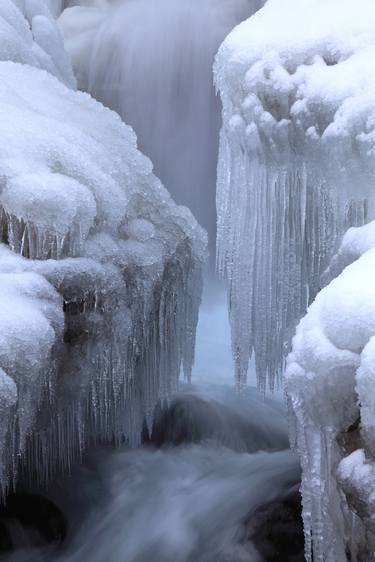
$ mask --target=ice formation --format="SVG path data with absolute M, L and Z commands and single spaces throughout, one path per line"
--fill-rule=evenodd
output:
M 335 562 L 345 560 L 368 562 L 374 560 L 375 472 L 375 446 L 374 435 L 375 403 L 375 286 L 372 278 L 375 267 L 375 221 L 362 227 L 352 228 L 347 232 L 325 276 L 328 284 L 318 295 L 299 325 L 287 363 L 286 386 L 293 422 L 295 443 L 300 453 L 303 474 L 302 481 L 303 513 L 306 547 L 306 561 Z
M 150 427 L 156 401 L 168 397 L 176 386 L 181 366 L 189 378 L 194 357 L 194 342 L 201 288 L 201 270 L 206 250 L 206 236 L 187 208 L 176 206 L 168 193 L 153 174 L 151 162 L 137 150 L 135 133 L 117 115 L 85 94 L 74 91 L 74 80 L 57 28 L 44 3 L 38 0 L 2 0 L 0 8 L 0 392 L 1 419 L 0 442 L 0 486 L 3 492 L 16 479 L 19 465 L 44 482 L 57 464 L 66 467 L 91 439 L 138 442 L 144 420 Z
M 64 50 L 62 36 L 44 0 L 2 0 L 0 7 L 0 61 L 12 60 L 14 62 L 31 65 L 46 70 L 58 78 L 71 88 L 75 87 L 75 80 L 68 56 Z
M 245 383 L 249 359 L 254 350 L 259 385 L 265 389 L 267 377 L 272 388 L 284 365 L 284 361 L 296 324 L 320 288 L 320 279 L 341 235 L 350 226 L 360 226 L 373 216 L 373 199 L 375 116 L 374 110 L 375 76 L 373 61 L 375 54 L 375 6 L 371 0 L 270 0 L 255 15 L 234 29 L 220 48 L 215 64 L 215 80 L 223 102 L 223 125 L 221 133 L 217 196 L 218 228 L 217 264 L 220 274 L 227 280 L 237 382 Z

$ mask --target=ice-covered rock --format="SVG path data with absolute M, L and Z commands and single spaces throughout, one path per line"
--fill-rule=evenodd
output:
M 372 62 L 375 52 L 375 6 L 371 0 L 361 0 L 355 4 L 350 0 L 270 0 L 255 15 L 234 29 L 220 48 L 215 65 L 216 84 L 223 100 L 223 118 L 218 175 L 217 205 L 218 213 L 218 270 L 229 284 L 229 300 L 237 378 L 240 384 L 245 380 L 250 353 L 255 351 L 258 381 L 264 389 L 267 375 L 271 386 L 282 369 L 290 338 L 299 319 L 320 288 L 320 279 L 334 251 L 337 239 L 350 225 L 359 226 L 374 216 L 373 202 L 375 118 L 373 101 L 375 93 L 375 71 Z
M 151 427 L 154 407 L 159 399 L 167 398 L 176 387 L 181 368 L 190 376 L 194 355 L 194 343 L 201 289 L 201 270 L 206 251 L 206 236 L 187 208 L 178 207 L 153 173 L 151 162 L 137 150 L 135 133 L 117 115 L 87 95 L 72 90 L 71 69 L 63 77 L 58 71 L 66 54 L 56 48 L 47 65 L 38 53 L 43 41 L 32 36 L 29 26 L 40 13 L 59 39 L 55 24 L 42 2 L 28 0 L 7 2 L 0 7 L 0 31 L 4 19 L 7 37 L 16 38 L 14 50 L 5 51 L 0 62 L 0 394 L 1 416 L 0 449 L 0 486 L 3 492 L 17 477 L 19 465 L 44 482 L 58 462 L 65 468 L 90 440 L 139 442 L 144 420 Z
M 338 274 L 318 295 L 299 325 L 287 363 L 285 382 L 290 407 L 295 444 L 301 456 L 303 511 L 307 560 L 330 562 L 349 560 L 366 562 L 374 559 L 374 503 L 375 445 L 374 435 L 375 401 L 375 286 L 373 278 L 375 269 L 375 222 L 362 227 L 350 229 L 344 237 L 340 248 L 332 261 L 326 276 Z

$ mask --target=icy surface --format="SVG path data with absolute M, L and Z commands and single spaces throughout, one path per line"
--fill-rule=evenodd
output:
M 233 345 L 238 383 L 245 383 L 250 353 L 255 352 L 260 387 L 265 388 L 267 376 L 271 387 L 282 370 L 289 341 L 297 322 L 320 288 L 320 277 L 333 254 L 338 237 L 349 226 L 359 226 L 373 216 L 374 140 L 374 109 L 375 75 L 371 61 L 375 54 L 375 8 L 372 0 L 362 0 L 354 5 L 351 0 L 270 0 L 254 16 L 234 29 L 220 48 L 215 65 L 216 84 L 223 102 L 223 126 L 221 134 L 217 197 L 218 223 L 218 245 L 217 260 L 219 272 L 228 282 Z
M 330 562 L 347 559 L 350 551 L 351 560 L 366 561 L 373 560 L 371 532 L 375 513 L 372 477 L 375 469 L 374 456 L 374 431 L 375 405 L 373 400 L 375 379 L 375 286 L 373 280 L 375 264 L 375 222 L 359 228 L 351 228 L 346 235 L 326 274 L 327 283 L 334 272 L 339 274 L 318 295 L 299 325 L 287 363 L 286 376 L 286 388 L 293 420 L 295 443 L 300 453 L 303 473 L 302 490 L 307 560 L 321 561 Z
M 150 428 L 154 407 L 159 399 L 167 398 L 176 387 L 181 367 L 189 379 L 194 358 L 194 343 L 201 289 L 201 269 L 206 250 L 206 236 L 187 208 L 176 206 L 168 193 L 153 174 L 151 162 L 137 150 L 135 133 L 117 115 L 85 94 L 73 91 L 44 69 L 28 27 L 27 18 L 43 9 L 44 3 L 26 2 L 1 4 L 0 10 L 18 33 L 16 47 L 24 45 L 25 58 L 20 60 L 17 50 L 5 52 L 0 68 L 0 379 L 1 386 L 0 485 L 3 491 L 8 487 L 10 474 L 16 480 L 19 461 L 41 480 L 46 480 L 57 462 L 66 467 L 91 439 L 138 443 L 144 419 Z M 58 60 L 67 60 L 62 50 Z M 55 25 L 46 11 L 46 20 Z

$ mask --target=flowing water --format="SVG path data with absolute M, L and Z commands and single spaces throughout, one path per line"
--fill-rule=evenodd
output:
M 259 562 L 264 560 L 259 532 L 265 526 L 258 511 L 266 505 L 280 503 L 297 488 L 300 476 L 297 459 L 287 448 L 287 431 L 284 408 L 278 402 L 264 401 L 253 388 L 240 399 L 226 386 L 215 390 L 211 389 L 180 394 L 156 416 L 154 437 L 138 450 L 103 451 L 93 453 L 83 467 L 77 467 L 72 476 L 52 486 L 49 495 L 67 516 L 71 530 L 62 550 L 28 549 L 15 553 L 7 562 L 175 562 Z M 292 521 L 291 539 L 295 541 L 301 536 L 297 521 Z M 290 560 L 281 555 L 276 560 Z
M 235 25 L 253 13 L 260 0 L 113 0 L 109 3 L 101 2 L 106 8 L 74 8 L 65 12 L 60 20 L 79 78 L 80 86 L 109 107 L 117 111 L 136 131 L 140 149 L 151 158 L 156 172 L 178 203 L 187 205 L 201 224 L 208 230 L 213 250 L 216 230 L 215 192 L 219 131 L 221 123 L 221 105 L 213 87 L 212 64 L 219 45 Z

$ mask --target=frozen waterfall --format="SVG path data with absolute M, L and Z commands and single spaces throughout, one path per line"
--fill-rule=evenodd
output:
M 216 84 L 223 102 L 223 125 L 221 134 L 217 193 L 218 239 L 217 261 L 219 272 L 228 282 L 233 351 L 236 363 L 236 376 L 239 386 L 245 384 L 250 355 L 254 352 L 258 382 L 263 390 L 268 382 L 272 389 L 279 380 L 296 324 L 320 288 L 320 279 L 337 245 L 340 235 L 351 225 L 359 226 L 373 216 L 373 185 L 372 138 L 373 132 L 371 99 L 374 91 L 373 67 L 369 62 L 373 52 L 373 25 L 367 14 L 373 10 L 367 0 L 362 0 L 360 9 L 354 8 L 349 0 L 341 3 L 312 0 L 295 1 L 271 0 L 251 18 L 234 29 L 220 48 L 215 65 Z M 347 44 L 343 39 L 347 33 L 352 39 Z

